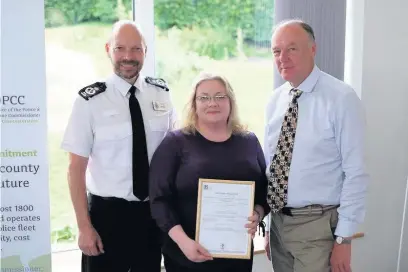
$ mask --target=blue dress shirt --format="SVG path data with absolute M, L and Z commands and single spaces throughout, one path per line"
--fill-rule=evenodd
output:
M 330 205 L 341 205 L 338 209 L 339 219 L 335 234 L 344 237 L 352 236 L 363 219 L 365 211 L 365 197 L 368 179 L 364 163 L 364 135 L 365 119 L 361 101 L 353 89 L 343 82 L 323 72 L 316 65 L 312 72 L 297 88 L 304 92 L 298 100 L 299 107 L 297 128 L 294 147 L 289 175 L 288 190 L 288 207 L 301 207 L 313 204 Z M 292 86 L 287 82 L 275 90 L 267 104 L 264 151 L 267 165 L 267 175 L 269 170 L 269 165 L 274 155 L 284 116 L 291 98 L 290 91 Z

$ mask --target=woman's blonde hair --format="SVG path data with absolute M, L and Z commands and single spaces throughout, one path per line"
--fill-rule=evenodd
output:
M 237 106 L 236 99 L 234 92 L 231 85 L 225 77 L 221 75 L 205 72 L 201 72 L 195 80 L 193 85 L 191 94 L 189 99 L 185 107 L 185 117 L 184 124 L 182 128 L 182 132 L 189 134 L 195 134 L 197 130 L 197 125 L 196 102 L 196 96 L 197 90 L 200 84 L 205 81 L 210 80 L 216 80 L 223 84 L 226 90 L 226 95 L 228 96 L 230 104 L 230 113 L 227 122 L 228 126 L 233 134 L 246 133 L 248 129 L 240 121 L 237 110 Z

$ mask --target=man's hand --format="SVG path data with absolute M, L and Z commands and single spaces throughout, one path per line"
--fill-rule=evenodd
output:
M 331 257 L 330 261 L 331 265 L 331 271 L 334 272 L 351 272 L 351 244 L 335 244 L 333 248 Z
M 87 227 L 85 227 L 79 230 L 79 238 L 78 243 L 79 247 L 84 254 L 88 256 L 97 256 L 104 253 L 102 241 L 99 235 L 95 229 L 91 226 Z
M 269 231 L 266 231 L 265 234 L 264 244 L 264 248 L 266 252 L 268 260 L 271 261 L 270 244 L 270 242 Z

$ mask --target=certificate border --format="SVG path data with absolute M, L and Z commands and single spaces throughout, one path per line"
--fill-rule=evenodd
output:
M 250 196 L 252 200 L 250 206 L 250 211 L 254 211 L 254 197 L 255 183 L 252 181 L 225 180 L 219 179 L 211 179 L 199 178 L 198 195 L 197 207 L 196 228 L 196 232 L 195 239 L 199 244 L 200 224 L 201 210 L 202 188 L 204 183 L 215 183 L 236 184 L 240 184 L 251 185 L 251 196 Z M 248 246 L 246 255 L 224 254 L 219 254 L 209 253 L 215 258 L 220 258 L 241 259 L 250 259 L 251 253 L 252 241 L 252 237 L 248 232 Z M 250 214 L 247 216 L 251 216 L 254 214 Z

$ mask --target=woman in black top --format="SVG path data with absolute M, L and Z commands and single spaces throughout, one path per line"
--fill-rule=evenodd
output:
M 168 133 L 153 156 L 150 167 L 150 199 L 152 216 L 164 234 L 163 249 L 165 267 L 167 272 L 220 271 L 248 272 L 252 271 L 252 254 L 250 260 L 230 259 L 213 259 L 206 249 L 194 241 L 199 178 L 238 180 L 250 180 L 255 181 L 255 202 L 253 215 L 248 218 L 247 231 L 254 236 L 258 224 L 269 211 L 269 207 L 266 201 L 267 187 L 264 156 L 257 137 L 243 128 L 238 119 L 235 97 L 232 89 L 227 80 L 218 75 L 202 74 L 198 79 L 188 106 L 188 113 L 184 128 Z

